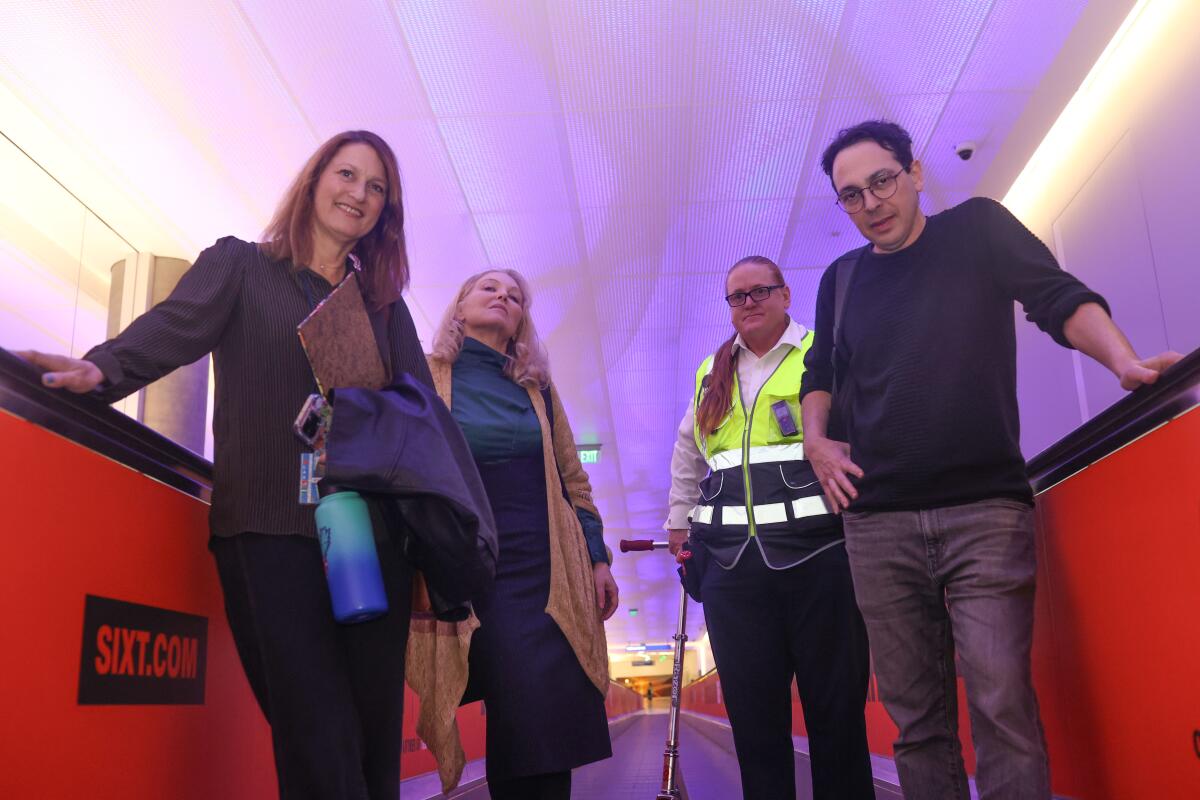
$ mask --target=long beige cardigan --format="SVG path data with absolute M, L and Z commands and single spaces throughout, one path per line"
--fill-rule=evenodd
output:
M 606 693 L 609 680 L 607 646 L 604 629 L 598 610 L 591 562 L 578 517 L 560 490 L 559 471 L 572 504 L 600 516 L 592 500 L 590 482 L 578 459 L 569 422 L 556 392 L 551 388 L 555 427 L 551 435 L 541 392 L 527 389 L 541 427 L 550 529 L 551 580 L 546 611 L 560 627 L 584 671 L 600 693 Z M 466 761 L 454 716 L 467 684 L 470 639 L 479 622 L 473 613 L 468 620 L 459 623 L 439 622 L 430 613 L 422 582 L 417 583 L 407 651 L 406 679 L 421 701 L 416 731 L 435 757 L 444 793 L 457 785 Z M 452 364 L 430 357 L 429 364 L 437 393 L 449 408 L 452 403 Z

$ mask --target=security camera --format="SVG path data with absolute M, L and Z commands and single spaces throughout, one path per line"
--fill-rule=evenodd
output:
M 955 153 L 961 160 L 966 161 L 970 160 L 978 148 L 977 143 L 973 141 L 965 141 L 954 146 Z

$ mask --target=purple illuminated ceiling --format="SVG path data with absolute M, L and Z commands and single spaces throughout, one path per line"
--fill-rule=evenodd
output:
M 490 266 L 519 268 L 534 282 L 535 309 L 578 440 L 603 443 L 601 462 L 590 469 L 610 541 L 657 532 L 665 516 L 670 450 L 698 362 L 729 334 L 721 276 L 735 259 L 756 252 L 780 261 L 793 288 L 794 316 L 808 323 L 820 268 L 859 242 L 818 167 L 819 152 L 839 128 L 869 117 L 889 117 L 909 127 L 927 174 L 926 208 L 933 212 L 969 196 L 1079 17 L 1084 0 L 922 0 L 621 2 L 464 0 L 328 3 L 264 0 L 195 4 L 38 2 L 7 4 L 0 18 L 0 79 L 30 108 L 61 131 L 162 229 L 119 231 L 138 246 L 190 257 L 222 234 L 257 235 L 287 181 L 318 142 L 340 129 L 370 127 L 389 139 L 402 162 L 414 273 L 410 302 L 425 342 L 462 277 Z M 634 619 L 621 610 L 609 628 L 611 642 L 663 640 L 673 628 L 677 594 L 665 557 L 617 557 L 624 603 L 641 609 Z M 967 138 L 981 143 L 973 161 L 959 161 L 952 145 Z M 103 210 L 107 193 L 94 189 L 88 205 Z

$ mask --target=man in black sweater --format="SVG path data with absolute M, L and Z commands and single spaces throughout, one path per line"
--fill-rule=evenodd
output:
M 966 679 L 981 798 L 1050 798 L 1049 771 L 1030 667 L 1036 566 L 1032 495 L 1019 446 L 1013 301 L 1020 301 L 1029 319 L 1064 346 L 1077 348 L 1112 370 L 1127 390 L 1156 380 L 1159 372 L 1181 356 L 1171 352 L 1141 361 L 1111 319 L 1105 300 L 1059 268 L 1051 252 L 999 203 L 978 197 L 926 219 L 918 205 L 923 177 L 906 131 L 891 122 L 867 122 L 841 132 L 822 157 L 841 205 L 870 244 L 828 268 L 819 286 L 814 344 L 807 355 L 801 393 L 806 452 L 834 510 L 844 510 L 846 541 L 858 603 L 867 624 L 881 697 L 900 732 L 895 744 L 896 764 L 906 799 L 969 797 L 957 731 L 956 649 Z

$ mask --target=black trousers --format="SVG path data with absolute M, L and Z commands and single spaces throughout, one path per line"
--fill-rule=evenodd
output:
M 396 800 L 399 796 L 405 657 L 411 607 L 411 569 L 388 540 L 377 544 L 390 610 L 380 619 L 344 626 L 334 619 L 317 539 L 245 533 L 236 537 L 210 539 L 223 591 L 227 616 L 246 676 L 271 729 L 280 800 Z
M 711 561 L 703 578 L 703 607 L 738 758 L 744 797 L 748 800 L 792 800 L 795 796 L 794 750 L 791 738 L 791 683 L 796 681 L 809 737 L 813 792 L 815 800 L 853 800 L 874 798 L 864 712 L 869 673 L 869 654 L 866 630 L 856 605 L 845 548 L 839 543 L 796 566 L 779 571 L 767 567 L 755 542 L 749 543 L 735 567 L 728 571 Z
M 491 800 L 570 800 L 571 794 L 572 772 L 568 771 L 513 778 L 497 781 L 488 778 L 488 787 Z

